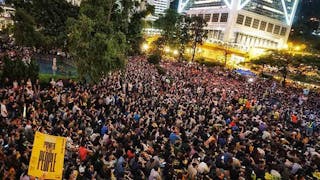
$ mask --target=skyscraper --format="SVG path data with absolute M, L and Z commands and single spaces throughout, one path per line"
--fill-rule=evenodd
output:
M 208 26 L 206 28 L 208 31 L 208 41 L 221 41 L 247 48 L 253 47 L 272 48 L 279 48 L 286 44 L 290 31 L 293 20 L 299 1 L 300 0 L 195 0 L 193 6 L 186 12 L 190 16 L 199 16 L 203 18 L 208 22 Z
M 147 3 L 154 6 L 155 10 L 154 15 L 147 17 L 148 20 L 155 20 L 159 18 L 159 16 L 164 15 L 166 10 L 170 8 L 170 2 L 172 1 L 168 0 L 147 0 Z

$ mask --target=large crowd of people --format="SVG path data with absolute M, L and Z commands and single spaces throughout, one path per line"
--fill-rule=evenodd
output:
M 150 180 L 171 179 L 229 179 L 233 180 L 256 179 L 311 179 L 319 171 L 320 165 L 319 123 L 320 119 L 320 95 L 315 92 L 304 93 L 301 89 L 290 87 L 283 87 L 271 80 L 257 79 L 253 82 L 220 67 L 206 67 L 195 63 L 175 62 L 162 62 L 161 67 L 166 70 L 164 74 L 159 74 L 156 67 L 148 63 L 144 57 L 131 57 L 124 71 L 111 73 L 97 84 L 93 85 L 81 84 L 73 81 L 51 80 L 49 87 L 43 87 L 37 82 L 26 81 L 1 84 L 0 93 L 1 98 L 0 145 L 0 179 L 18 179 L 23 180 L 34 179 L 27 174 L 35 131 L 53 135 L 66 137 L 67 141 L 63 175 L 64 179 L 78 180 L 87 179 L 146 179 Z

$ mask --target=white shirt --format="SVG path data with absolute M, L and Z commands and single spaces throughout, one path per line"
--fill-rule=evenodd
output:
M 7 117 L 8 115 L 8 113 L 5 105 L 1 103 L 1 116 L 3 117 Z
M 192 166 L 192 165 L 191 163 L 188 167 L 188 171 L 189 175 L 190 178 L 194 178 L 195 177 L 197 173 L 197 169 L 196 168 Z
M 209 168 L 207 164 L 204 162 L 202 162 L 198 165 L 197 170 L 200 174 L 204 173 L 208 173 L 209 172 Z
M 153 168 L 150 173 L 150 175 L 148 179 L 149 180 L 156 180 L 161 179 L 159 172 L 154 170 Z

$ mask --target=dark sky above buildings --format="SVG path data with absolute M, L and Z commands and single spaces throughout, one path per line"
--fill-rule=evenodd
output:
M 299 12 L 296 14 L 299 16 L 303 16 L 303 17 L 308 19 L 313 17 L 318 18 L 320 18 L 320 0 L 301 0 L 300 4 L 299 5 Z

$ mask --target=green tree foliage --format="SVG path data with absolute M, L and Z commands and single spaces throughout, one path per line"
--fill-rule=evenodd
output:
M 320 51 L 320 42 L 317 42 L 314 48 L 318 51 Z
M 64 46 L 67 38 L 67 32 L 66 30 L 67 20 L 70 16 L 74 18 L 78 16 L 78 7 L 72 5 L 65 0 L 38 0 L 32 2 L 33 6 L 31 14 L 35 19 L 37 27 L 42 34 L 46 37 L 46 42 L 49 48 L 55 47 L 60 48 Z
M 148 62 L 154 64 L 159 64 L 161 60 L 161 58 L 162 58 L 160 54 L 156 53 L 155 54 L 151 54 L 148 58 Z
M 28 29 L 18 25 L 15 29 L 23 34 L 28 34 L 29 36 L 27 37 L 20 34 L 14 33 L 14 37 L 20 42 L 25 42 L 31 38 L 38 40 L 38 43 L 34 44 L 49 49 L 54 48 L 52 47 L 60 48 L 64 46 L 66 42 L 67 36 L 66 26 L 67 24 L 67 19 L 71 17 L 74 18 L 78 16 L 78 7 L 72 5 L 65 0 L 39 0 L 35 1 L 19 0 L 7 0 L 6 3 L 13 4 L 16 9 L 21 12 L 15 15 L 19 15 L 21 17 L 15 17 L 15 19 L 27 19 L 28 21 L 22 23 L 29 28 Z M 34 31 L 37 31 L 37 33 L 30 34 L 30 29 L 32 25 Z M 21 44 L 24 45 L 30 45 L 28 44 Z M 41 39 L 38 39 L 40 35 Z
M 31 16 L 23 9 L 18 8 L 16 11 L 14 19 L 15 20 L 15 24 L 13 30 L 14 36 L 18 45 L 27 46 L 38 46 L 41 42 L 43 39 L 43 38 L 42 34 L 35 30 L 35 24 L 36 24 L 32 16 Z
M 167 9 L 165 15 L 160 17 L 160 18 L 155 21 L 155 27 L 161 29 L 162 31 L 161 35 L 163 39 L 160 41 L 163 42 L 165 44 L 170 44 L 170 46 L 175 46 L 177 43 L 176 35 L 177 29 L 177 25 L 179 18 L 180 14 L 176 11 L 172 9 Z
M 114 22 L 111 18 L 111 14 L 113 14 L 116 6 L 114 1 L 110 0 L 89 0 L 83 2 L 80 8 L 80 17 L 76 20 L 74 19 L 69 21 L 70 24 L 69 29 L 69 49 L 71 54 L 75 61 L 80 79 L 85 79 L 95 83 L 103 76 L 110 71 L 124 67 L 127 48 L 127 43 L 125 33 L 116 30 Z
M 165 45 L 169 46 L 173 48 L 178 48 L 179 52 L 179 60 L 182 60 L 185 52 L 186 46 L 191 42 L 192 38 L 192 34 L 190 30 L 192 22 L 191 18 L 187 17 L 188 16 L 181 15 L 174 10 L 170 9 L 168 9 L 165 15 L 160 17 L 155 23 L 156 27 L 162 30 L 161 37 L 156 40 L 153 45 L 157 51 L 162 50 Z
M 177 30 L 176 32 L 178 48 L 179 52 L 179 59 L 180 61 L 184 59 L 185 50 L 187 45 L 191 42 L 192 36 L 189 30 L 191 27 L 191 22 L 192 24 L 191 18 L 190 18 L 186 16 L 180 16 L 178 20 L 178 23 L 176 24 Z
M 145 23 L 143 18 L 152 13 L 154 10 L 153 6 L 149 6 L 149 4 L 146 9 L 147 10 L 135 12 L 130 16 L 129 28 L 128 28 L 126 33 L 130 48 L 128 53 L 132 55 L 139 54 L 141 53 L 141 46 L 144 41 L 142 31 L 144 23 Z
M 207 25 L 206 21 L 202 18 L 197 16 L 191 18 L 191 23 L 190 28 L 192 40 L 192 47 L 193 51 L 192 56 L 192 61 L 193 61 L 195 56 L 197 45 L 202 45 L 204 41 L 207 37 L 207 31 L 203 28 L 207 26 Z
M 287 77 L 289 72 L 289 69 L 292 68 L 296 69 L 299 74 L 302 75 L 303 71 L 308 67 L 312 67 L 318 70 L 319 73 L 320 67 L 320 61 L 319 57 L 313 56 L 299 55 L 295 55 L 291 53 L 293 52 L 283 51 L 271 51 L 265 55 L 252 60 L 251 63 L 254 64 L 263 66 L 268 65 L 277 68 L 281 74 L 283 79 L 283 86 L 285 86 Z
M 32 81 L 36 81 L 34 80 L 38 79 L 39 71 L 39 67 L 37 63 L 33 60 L 32 59 L 30 63 L 26 63 L 19 59 L 15 60 L 12 60 L 6 56 L 2 58 L 2 60 L 4 64 L 3 68 L 2 79 L 8 78 L 10 81 L 17 80 L 27 80 L 29 77 Z

